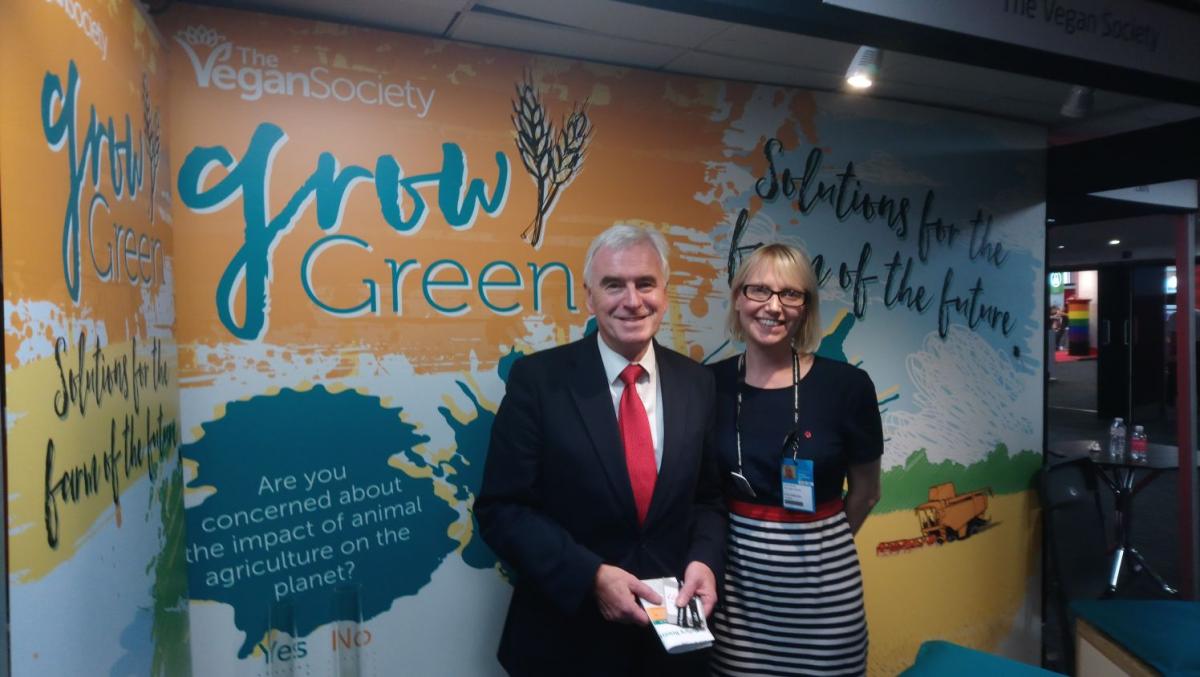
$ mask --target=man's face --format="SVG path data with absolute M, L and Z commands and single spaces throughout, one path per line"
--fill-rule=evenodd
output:
M 587 309 L 596 316 L 600 336 L 609 347 L 631 361 L 640 359 L 658 330 L 666 308 L 666 285 L 657 251 L 649 242 L 642 242 L 622 249 L 603 247 L 595 253 L 592 263 L 591 279 L 587 281 Z

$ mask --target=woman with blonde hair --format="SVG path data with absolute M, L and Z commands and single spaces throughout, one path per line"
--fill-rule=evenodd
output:
M 818 290 L 815 275 L 806 255 L 792 246 L 773 244 L 761 247 L 744 260 L 732 281 L 728 327 L 731 337 L 744 342 L 746 352 L 713 365 L 717 386 L 717 436 L 730 511 L 729 547 L 724 591 L 712 625 L 716 639 L 712 667 L 717 675 L 860 675 L 866 672 L 867 636 L 861 576 L 853 537 L 880 496 L 882 429 L 874 385 L 862 369 L 814 355 L 821 339 Z

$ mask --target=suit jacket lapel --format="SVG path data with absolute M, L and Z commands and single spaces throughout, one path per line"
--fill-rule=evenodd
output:
M 575 377 L 570 379 L 570 389 L 586 431 L 612 489 L 631 520 L 636 521 L 636 509 L 624 456 L 624 452 L 610 390 L 597 344 L 598 334 L 593 334 L 590 338 L 580 341 L 575 356 Z
M 662 396 L 659 406 L 659 412 L 663 419 L 663 453 L 655 488 L 647 518 L 647 522 L 653 519 L 661 504 L 670 502 L 672 494 L 677 488 L 672 480 L 680 478 L 679 468 L 686 450 L 682 448 L 683 432 L 686 421 L 686 403 L 688 399 L 686 385 L 681 381 L 669 354 L 655 342 L 652 347 L 656 352 L 656 359 Z

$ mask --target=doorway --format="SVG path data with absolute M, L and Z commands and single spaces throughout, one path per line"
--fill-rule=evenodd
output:
M 1096 270 L 1065 271 L 1053 271 L 1049 274 L 1050 308 L 1051 313 L 1049 347 L 1050 382 L 1047 391 L 1046 403 L 1051 425 L 1054 419 L 1082 419 L 1091 427 L 1095 423 L 1090 420 L 1098 416 L 1097 391 L 1097 363 L 1099 351 L 1097 310 L 1099 306 L 1098 274 Z
M 1050 375 L 1046 399 L 1049 431 L 1054 438 L 1069 430 L 1073 434 L 1091 430 L 1100 435 L 1114 417 L 1123 417 L 1130 430 L 1135 425 L 1143 425 L 1151 440 L 1173 445 L 1176 438 L 1174 423 L 1175 378 L 1173 338 L 1175 271 L 1173 266 L 1150 262 L 1125 265 L 1111 265 L 1085 270 L 1051 272 L 1049 280 L 1050 332 L 1048 348 Z

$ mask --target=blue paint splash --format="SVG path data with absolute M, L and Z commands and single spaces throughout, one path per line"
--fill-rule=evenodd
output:
M 479 569 L 491 569 L 497 566 L 498 560 L 495 554 L 480 538 L 480 529 L 473 510 L 473 503 L 481 484 L 492 425 L 495 419 L 495 412 L 482 406 L 478 396 L 462 381 L 455 382 L 473 405 L 474 411 L 466 414 L 463 420 L 456 418 L 447 407 L 438 407 L 439 411 L 453 431 L 455 439 L 457 452 L 446 465 L 450 468 L 434 467 L 434 475 L 444 479 L 456 488 L 455 499 L 467 502 L 472 522 L 472 537 L 461 553 L 463 561 L 469 566 Z M 505 384 L 513 364 L 524 354 L 514 349 L 499 359 L 496 372 Z
M 384 407 L 379 398 L 348 391 L 334 394 L 319 385 L 307 391 L 284 389 L 280 393 L 227 404 L 225 417 L 203 424 L 203 437 L 182 447 L 183 456 L 199 464 L 199 475 L 189 485 L 194 488 L 213 486 L 217 490 L 201 504 L 187 510 L 189 583 L 192 599 L 221 602 L 233 606 L 235 626 L 247 634 L 237 656 L 244 659 L 258 647 L 264 651 L 272 604 L 289 604 L 288 627 L 274 627 L 298 639 L 346 614 L 346 605 L 338 601 L 350 594 L 357 597 L 358 614 L 364 622 L 389 609 L 397 599 L 418 593 L 456 544 L 446 532 L 458 514 L 434 494 L 432 479 L 411 477 L 388 465 L 389 458 L 400 453 L 412 464 L 422 461 L 413 448 L 430 440 L 400 418 L 401 409 Z M 283 553 L 312 555 L 308 560 L 266 572 L 264 566 L 247 570 L 254 562 L 275 561 Z M 236 547 L 237 539 L 282 538 L 286 529 L 290 542 L 271 547 Z M 323 470 L 337 478 L 306 491 L 306 477 Z M 407 538 L 380 539 L 384 529 L 395 535 L 407 528 Z M 331 533 L 325 533 L 326 519 L 341 525 Z M 370 486 L 378 489 L 374 498 L 364 496 Z M 370 523 L 353 527 L 355 516 Z M 280 506 L 277 513 L 266 513 L 267 506 Z M 231 520 L 245 525 L 220 528 Z M 347 542 L 358 549 L 346 554 Z M 383 511 L 390 506 L 400 513 Z

